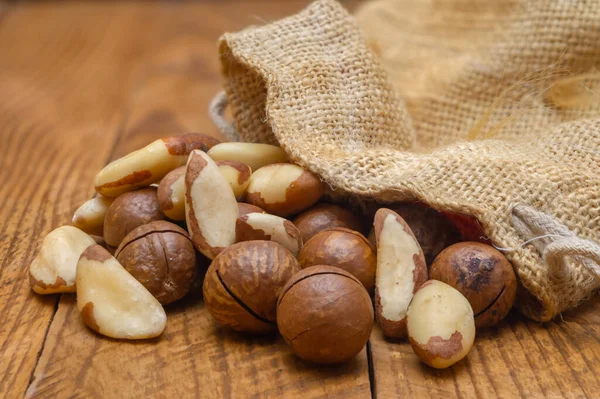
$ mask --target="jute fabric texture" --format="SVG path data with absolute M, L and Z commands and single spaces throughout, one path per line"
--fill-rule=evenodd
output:
M 254 142 L 279 143 L 294 161 L 319 175 L 330 186 L 332 195 L 360 201 L 375 200 L 381 203 L 418 200 L 442 211 L 476 216 L 489 239 L 504 252 L 515 268 L 521 286 L 516 305 L 529 318 L 545 321 L 578 304 L 600 286 L 600 266 L 600 103 L 595 66 L 600 66 L 600 4 L 594 1 L 458 1 L 382 0 L 366 3 L 353 17 L 334 0 L 318 0 L 295 16 L 222 36 L 219 48 L 226 91 L 210 106 L 216 121 L 228 137 Z M 233 126 L 228 126 L 220 115 L 227 102 L 233 114 Z

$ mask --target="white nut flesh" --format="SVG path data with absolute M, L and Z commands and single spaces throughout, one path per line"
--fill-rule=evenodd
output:
M 235 242 L 235 227 L 238 216 L 238 204 L 231 188 L 216 164 L 208 155 L 201 151 L 193 151 L 190 155 L 187 167 L 185 180 L 186 188 L 186 198 L 185 205 L 187 226 L 192 240 L 197 249 L 211 260 L 222 250 Z
M 425 363 L 435 368 L 446 368 L 456 363 L 466 356 L 472 347 L 475 337 L 475 324 L 472 309 L 467 299 L 458 291 L 445 283 L 435 280 L 428 280 L 415 294 L 408 310 L 407 325 L 410 342 L 415 352 Z
M 115 197 L 123 193 L 158 182 L 170 171 L 186 163 L 189 153 L 194 149 L 208 150 L 219 141 L 209 136 L 195 133 L 180 135 L 157 140 L 144 147 L 110 163 L 101 170 L 96 177 L 95 184 L 96 191 L 103 195 L 110 197 Z
M 87 234 L 75 227 L 69 226 L 63 226 L 54 230 L 47 235 L 43 242 L 39 253 L 30 265 L 29 272 L 30 284 L 33 291 L 39 294 L 70 293 L 75 292 L 76 276 L 76 269 L 77 263 L 82 252 L 90 246 L 96 244 L 95 240 Z
M 231 187 L 237 200 L 242 201 L 246 194 L 252 172 L 251 168 L 247 165 L 236 161 L 219 161 L 215 163 L 218 165 L 220 171 Z
M 289 221 L 281 217 L 264 213 L 251 213 L 239 217 L 236 224 L 236 231 L 237 241 L 267 240 L 277 242 L 287 249 L 295 256 L 297 255 L 302 246 L 302 240 L 299 230 Z
M 406 314 L 409 305 L 417 288 L 427 280 L 427 270 L 423 253 L 416 238 L 408 226 L 399 215 L 388 209 L 379 209 L 375 216 L 374 229 L 377 245 L 376 297 L 375 299 L 378 322 L 386 336 L 397 338 L 402 338 L 406 336 Z
M 82 254 L 77 267 L 77 305 L 85 323 L 96 332 L 109 337 L 120 339 L 140 339 L 156 337 L 162 333 L 166 325 L 166 315 L 162 306 L 147 289 L 123 268 L 121 264 L 102 247 L 96 245 L 89 248 Z
M 175 169 L 162 179 L 157 191 L 157 196 L 160 207 L 164 214 L 169 218 L 173 220 L 185 220 L 185 166 L 180 167 Z
M 208 152 L 212 159 L 216 161 L 236 161 L 241 162 L 247 165 L 254 171 L 266 165 L 277 163 L 287 162 L 287 155 L 280 147 L 272 145 L 255 143 L 237 143 L 229 142 L 215 145 Z
M 84 203 L 76 210 L 72 219 L 72 222 L 74 226 L 91 235 L 102 236 L 105 216 L 108 209 L 113 202 L 114 198 L 105 197 L 101 195 L 97 195 L 96 197 L 89 200 Z

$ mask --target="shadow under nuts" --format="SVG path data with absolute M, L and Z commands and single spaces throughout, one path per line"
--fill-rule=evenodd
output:
M 127 271 L 134 277 L 163 305 L 169 304 L 183 297 L 188 293 L 196 275 L 196 252 L 187 232 L 175 224 L 164 221 L 155 221 L 137 228 L 128 234 L 122 242 L 116 252 L 116 258 Z
M 301 234 L 303 241 L 306 242 L 316 234 L 321 231 L 331 228 L 340 227 L 346 228 L 357 231 L 362 232 L 363 228 L 361 220 L 349 210 L 336 205 L 328 204 L 319 204 L 305 211 L 296 217 L 293 221 L 294 225 L 298 228 Z
M 340 363 L 355 357 L 364 347 L 370 335 L 374 319 L 372 304 L 369 295 L 360 282 L 352 275 L 338 268 L 327 266 L 315 266 L 301 271 L 292 278 L 283 289 L 278 302 L 277 313 L 277 324 L 280 332 L 294 353 L 301 358 L 311 362 L 325 364 Z
M 375 285 L 375 277 L 377 265 L 377 259 L 374 249 L 366 238 L 358 232 L 343 228 L 333 228 L 321 232 L 312 237 L 301 249 L 298 255 L 298 260 L 302 269 L 316 265 L 326 265 L 338 267 L 345 270 L 353 275 L 362 283 L 369 293 L 373 292 Z
M 515 299 L 517 283 L 515 274 L 511 265 L 504 255 L 491 246 L 476 242 L 462 242 L 451 246 L 440 253 L 433 263 L 430 270 L 430 278 L 441 281 L 455 288 L 465 296 L 472 306 L 475 316 L 476 327 L 485 327 L 494 325 L 501 321 L 509 312 Z
M 267 241 L 247 241 L 232 245 L 215 257 L 206 275 L 203 286 L 204 301 L 209 311 L 219 323 L 235 330 L 258 333 L 268 332 L 274 330 L 276 326 L 276 306 L 279 293 L 287 281 L 300 270 L 298 263 L 292 254 L 278 243 Z
M 165 219 L 165 217 L 160 208 L 157 197 L 157 190 L 154 186 L 123 194 L 116 198 L 107 211 L 104 224 L 104 240 L 109 246 L 117 247 L 129 232 L 142 225 L 152 221 Z

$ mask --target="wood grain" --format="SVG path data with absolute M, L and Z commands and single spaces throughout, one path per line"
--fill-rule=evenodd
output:
M 88 330 L 82 322 L 72 295 L 63 295 L 49 329 L 31 384 L 27 389 L 26 397 L 135 397 L 140 396 L 251 397 L 297 396 L 314 397 L 370 397 L 366 350 L 362 352 L 356 360 L 342 367 L 330 368 L 315 368 L 296 359 L 278 336 L 248 338 L 218 328 L 200 300 L 193 298 L 168 308 L 168 328 L 159 339 L 135 343 L 107 339 Z M 146 6 L 120 5 L 116 8 L 97 5 L 90 11 L 101 17 L 99 25 L 112 23 L 129 31 L 127 39 L 128 46 L 133 46 L 131 64 L 121 66 L 122 80 L 114 85 L 105 81 L 100 84 L 111 86 L 116 91 L 107 101 L 112 100 L 118 123 L 108 128 L 107 136 L 111 138 L 100 159 L 119 157 L 160 137 L 187 131 L 198 131 L 217 134 L 205 113 L 210 100 L 220 87 L 215 41 L 224 29 L 238 29 L 250 23 L 256 23 L 253 18 L 231 21 L 228 15 L 229 8 L 213 3 L 169 6 L 161 5 Z M 300 9 L 300 2 L 291 2 L 276 10 L 268 3 L 239 5 L 239 14 L 248 16 L 255 11 L 268 20 Z M 58 9 L 53 8 L 52 20 L 65 20 L 72 17 L 78 6 L 66 5 Z M 86 188 L 89 196 L 93 175 L 101 166 L 96 165 L 85 178 L 76 179 Z M 98 62 L 107 55 L 104 48 L 91 55 Z M 153 21 L 151 33 L 142 28 L 143 21 Z M 66 137 L 77 134 L 66 122 Z M 64 223 L 69 216 L 68 211 L 56 224 Z M 124 31 L 116 31 L 113 38 L 126 35 Z M 66 32 L 53 32 L 57 37 L 65 37 Z M 76 21 L 86 21 L 85 17 L 77 15 Z M 87 40 L 94 42 L 100 38 L 88 36 Z M 63 24 L 56 23 L 57 30 Z
M 595 297 L 578 309 L 563 315 L 563 320 L 542 324 L 526 321 L 515 313 L 495 328 L 479 331 L 473 348 L 465 360 L 446 370 L 434 370 L 421 363 L 413 352 L 409 344 L 404 342 L 394 342 L 384 339 L 379 328 L 374 331 L 371 338 L 373 369 L 375 376 L 375 393 L 377 398 L 415 397 L 471 398 L 513 398 L 517 397 L 536 398 L 548 397 L 591 398 L 598 397 L 600 386 L 600 302 Z
M 193 130 L 217 135 L 206 113 L 209 101 L 221 87 L 216 42 L 221 33 L 279 18 L 297 11 L 309 1 L 228 0 L 191 3 L 104 4 L 100 3 L 7 3 L 0 6 L 0 265 L 0 396 L 9 398 L 34 397 L 304 397 L 456 397 L 460 398 L 483 397 L 597 397 L 600 390 L 600 305 L 596 297 L 576 311 L 564 314 L 564 320 L 540 325 L 513 315 L 497 328 L 480 333 L 468 358 L 449 370 L 435 371 L 421 364 L 408 344 L 384 341 L 378 328 L 372 334 L 369 357 L 365 350 L 353 362 L 337 367 L 314 367 L 295 358 L 278 336 L 247 337 L 217 327 L 197 294 L 166 308 L 169 318 L 166 332 L 159 339 L 133 343 L 102 338 L 85 327 L 77 311 L 74 296 L 37 296 L 28 289 L 27 268 L 38 250 L 43 235 L 69 221 L 74 209 L 93 194 L 93 177 L 104 164 L 159 137 Z

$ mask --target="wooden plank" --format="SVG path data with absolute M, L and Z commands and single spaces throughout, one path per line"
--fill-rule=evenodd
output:
M 119 39 L 126 34 L 125 22 L 130 21 L 135 28 L 131 13 L 123 13 L 115 24 L 112 16 L 96 14 L 93 9 L 76 6 L 70 7 L 69 18 L 48 5 L 12 5 L 6 11 L 0 24 L 0 163 L 0 216 L 0 392 L 6 397 L 21 397 L 29 382 L 58 300 L 57 296 L 44 297 L 34 295 L 29 288 L 27 271 L 44 235 L 54 228 L 69 221 L 73 208 L 89 196 L 95 171 L 105 163 L 123 119 L 124 109 L 122 90 L 127 84 L 132 58 L 131 53 L 140 43 L 133 40 L 126 42 Z M 73 20 L 87 20 L 85 27 L 74 24 Z
M 120 342 L 98 336 L 83 325 L 72 295 L 63 295 L 51 327 L 26 397 L 133 397 L 150 395 L 160 397 L 194 396 L 213 397 L 370 397 L 366 350 L 354 361 L 341 367 L 314 367 L 296 359 L 279 336 L 248 337 L 218 328 L 198 297 L 168 307 L 168 324 L 166 332 L 158 339 L 139 343 Z M 165 134 L 194 130 L 216 134 L 206 115 L 207 104 L 220 87 L 215 40 L 224 30 L 237 29 L 257 21 L 252 15 L 260 15 L 260 19 L 271 20 L 299 9 L 304 2 L 287 2 L 274 7 L 269 2 L 239 3 L 237 13 L 246 17 L 236 20 L 230 15 L 230 8 L 214 3 L 159 5 L 145 6 L 141 20 L 153 21 L 153 27 L 160 27 L 160 39 L 153 42 L 151 51 L 139 57 L 140 67 L 132 80 L 136 83 L 127 91 L 125 128 L 114 151 L 114 156 L 120 156 Z
M 563 320 L 542 324 L 527 321 L 517 314 L 513 314 L 498 327 L 478 333 L 474 347 L 465 360 L 447 370 L 434 370 L 421 363 L 413 352 L 409 344 L 404 342 L 392 342 L 384 339 L 379 329 L 373 332 L 371 339 L 373 369 L 377 398 L 416 397 L 470 398 L 479 397 L 509 398 L 520 397 L 547 397 L 594 398 L 600 391 L 600 303 L 597 296 L 580 308 L 563 315 Z

